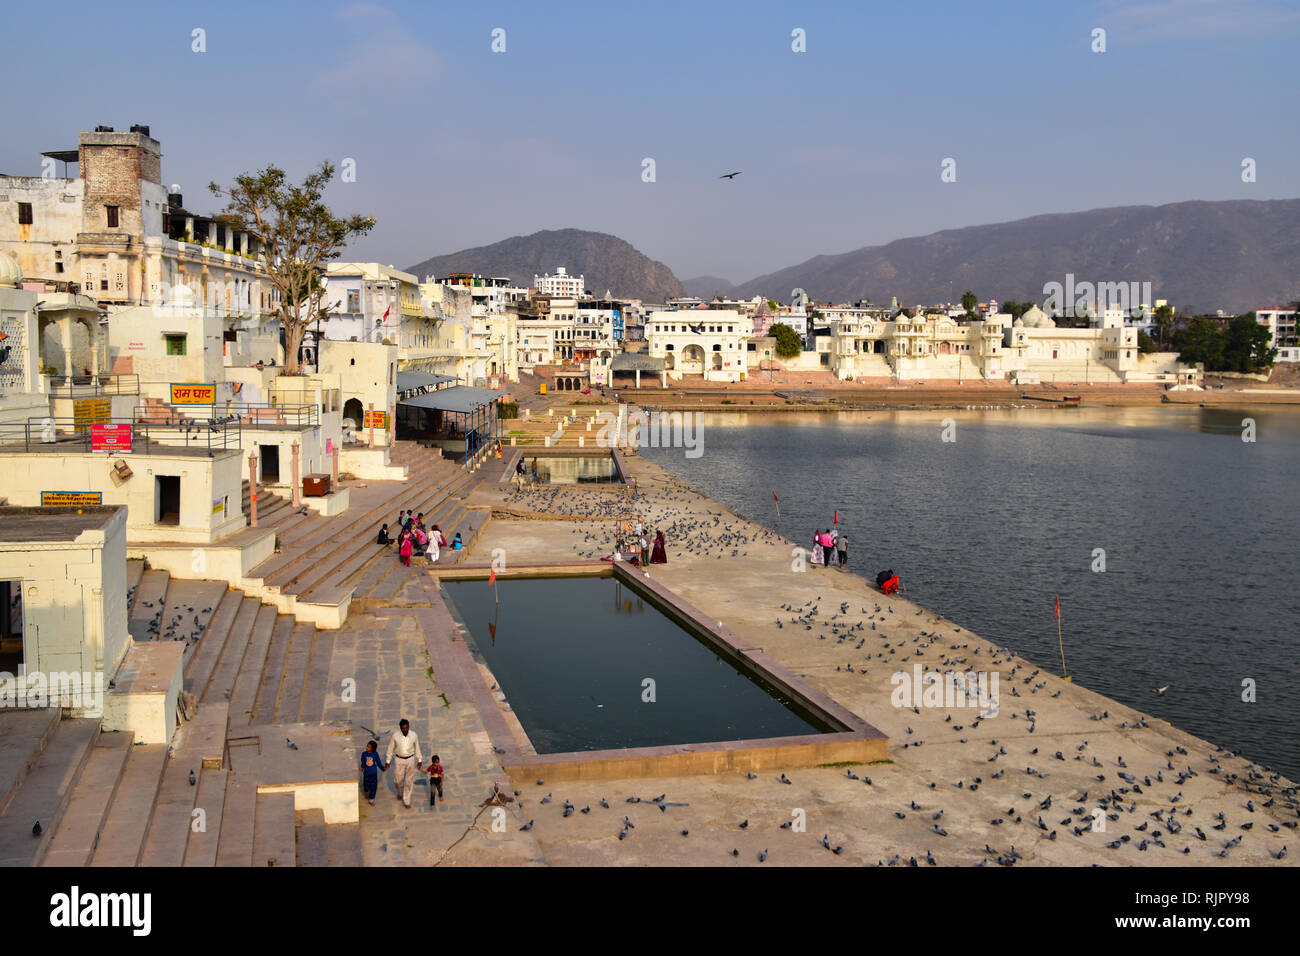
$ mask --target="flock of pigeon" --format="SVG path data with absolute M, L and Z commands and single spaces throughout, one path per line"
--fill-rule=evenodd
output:
M 1080 709 L 1060 699 L 1066 685 L 1057 678 L 918 609 L 884 598 L 861 602 L 855 615 L 850 601 L 787 600 L 777 605 L 774 627 L 804 636 L 835 658 L 835 696 L 876 724 L 898 724 L 890 749 L 895 767 L 877 771 L 878 781 L 849 767 L 841 777 L 823 768 L 799 773 L 809 790 L 775 802 L 791 806 L 860 803 L 863 813 L 857 819 L 837 808 L 828 816 L 860 834 L 823 835 L 819 844 L 837 858 L 854 842 L 891 848 L 874 865 L 1014 865 L 1028 858 L 1041 863 L 1070 858 L 1045 852 L 1045 845 L 1075 844 L 1096 864 L 1145 862 L 1129 853 L 1152 853 L 1151 863 L 1173 863 L 1192 856 L 1228 860 L 1251 849 L 1255 858 L 1288 859 L 1287 838 L 1300 824 L 1296 785 L 1221 748 L 1197 754 L 1168 737 L 1148 736 L 1148 719 L 1137 714 L 1122 720 L 1105 710 L 1087 715 L 1096 732 L 1079 733 Z M 633 512 L 664 533 L 679 560 L 748 557 L 747 547 L 787 543 L 766 529 L 721 511 L 685 507 L 687 487 L 669 477 L 672 494 L 622 496 L 567 488 L 524 488 L 506 497 L 512 505 L 563 518 L 616 521 Z M 897 708 L 891 705 L 889 676 L 917 661 L 928 671 L 993 672 L 1002 678 L 995 710 L 979 706 Z M 595 559 L 610 553 L 613 530 L 574 527 L 579 555 Z M 679 811 L 681 837 L 690 837 L 692 818 L 712 831 L 730 828 L 713 812 L 701 823 L 699 807 Z M 745 834 L 796 828 L 782 810 L 782 824 L 744 821 L 734 827 Z M 636 823 L 626 815 L 609 828 L 621 843 L 634 835 Z M 926 744 L 944 746 L 943 756 L 922 764 L 910 753 Z M 626 804 L 685 808 L 662 794 L 658 798 L 626 797 Z M 766 836 L 749 850 L 761 864 L 778 853 Z M 557 819 L 595 812 L 564 799 Z M 955 766 L 965 770 L 941 780 L 931 768 Z M 858 676 L 864 678 L 860 691 L 838 689 Z M 843 784 L 861 785 L 861 799 L 843 791 Z M 860 863 L 872 863 L 861 849 L 847 851 Z M 795 786 L 783 772 L 775 782 Z M 1206 777 L 1217 777 L 1219 787 L 1207 787 Z M 536 817 L 519 828 L 531 832 Z M 549 810 L 552 793 L 539 802 Z M 739 845 L 726 852 L 739 859 Z

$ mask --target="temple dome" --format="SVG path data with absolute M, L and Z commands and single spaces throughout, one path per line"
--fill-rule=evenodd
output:
M 1022 317 L 1024 328 L 1056 328 L 1056 323 L 1035 305 L 1025 312 Z
M 16 260 L 4 252 L 0 252 L 0 288 L 17 288 L 23 280 L 24 275 Z

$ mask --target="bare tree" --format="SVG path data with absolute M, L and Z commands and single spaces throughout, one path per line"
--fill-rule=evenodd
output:
M 268 279 L 278 296 L 274 309 L 284 329 L 286 371 L 291 375 L 300 374 L 299 350 L 308 325 L 329 316 L 326 289 L 319 279 L 328 260 L 337 258 L 350 238 L 368 233 L 375 223 L 374 217 L 353 216 L 341 219 L 323 202 L 322 193 L 334 175 L 334 165 L 326 160 L 299 185 L 288 183 L 285 172 L 272 164 L 256 173 L 238 175 L 229 189 L 210 183 L 210 192 L 227 200 L 226 214 L 259 237 L 265 246 Z

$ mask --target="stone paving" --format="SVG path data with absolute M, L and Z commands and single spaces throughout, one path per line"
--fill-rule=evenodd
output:
M 445 767 L 444 800 L 430 808 L 429 776 L 418 774 L 410 810 L 403 806 L 396 792 L 392 768 L 383 775 L 374 808 L 361 798 L 360 824 L 363 858 L 366 865 L 524 864 L 542 862 L 542 852 L 529 833 L 519 831 L 518 807 L 512 803 L 504 806 L 504 832 L 493 832 L 493 807 L 483 811 L 483 804 L 498 783 L 514 801 L 476 708 L 463 701 L 445 701 L 435 675 L 431 676 L 424 632 L 413 614 L 398 611 L 382 615 L 362 614 L 351 617 L 336 639 L 324 719 L 350 719 L 359 753 L 370 736 L 363 727 L 379 733 L 381 757 L 398 722 L 404 716 L 419 737 L 425 766 L 435 751 Z M 348 703 L 341 698 L 344 680 L 356 680 L 356 702 Z M 469 830 L 478 816 L 477 829 Z

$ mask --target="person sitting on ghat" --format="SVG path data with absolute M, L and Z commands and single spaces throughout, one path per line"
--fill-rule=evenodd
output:
M 393 542 L 388 533 L 388 526 L 385 522 L 382 526 L 378 534 L 376 543 L 380 545 L 387 545 Z
M 451 547 L 454 550 L 461 550 L 463 547 L 462 537 L 458 530 L 454 535 Z

